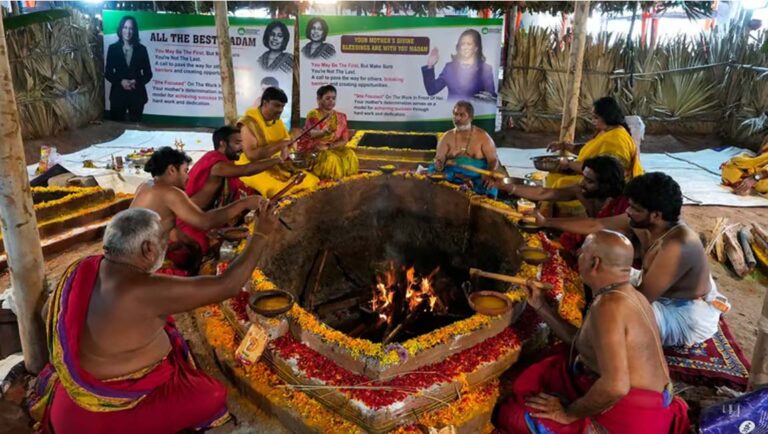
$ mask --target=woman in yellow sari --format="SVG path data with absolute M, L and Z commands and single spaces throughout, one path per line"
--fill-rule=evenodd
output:
M 721 165 L 721 175 L 723 184 L 733 187 L 735 193 L 739 195 L 746 195 L 750 194 L 753 188 L 758 194 L 768 197 L 768 135 L 765 140 L 758 154 L 754 157 L 744 154 L 733 157 Z
M 312 129 L 298 145 L 299 152 L 318 152 L 317 158 L 312 170 L 315 175 L 321 179 L 337 179 L 356 174 L 359 168 L 359 162 L 354 150 L 346 146 L 350 136 L 347 124 L 347 119 L 345 114 L 334 110 L 336 103 L 336 97 L 337 93 L 335 87 L 331 85 L 324 85 L 317 90 L 318 108 L 311 110 L 307 115 L 304 130 Z
M 545 186 L 549 188 L 563 188 L 577 183 L 581 180 L 583 164 L 585 160 L 602 155 L 610 155 L 618 159 L 624 168 L 627 180 L 643 174 L 643 169 L 640 163 L 639 152 L 631 136 L 622 111 L 617 101 L 611 97 L 604 97 L 596 100 L 593 106 L 592 123 L 597 133 L 594 138 L 587 142 L 579 151 L 575 161 L 562 161 L 560 171 L 570 170 L 576 174 L 549 173 L 545 181 Z M 566 150 L 570 152 L 575 152 L 575 145 L 571 143 L 558 142 L 550 145 L 548 150 L 553 151 Z M 564 213 L 572 214 L 578 211 L 579 203 L 564 202 L 558 204 Z

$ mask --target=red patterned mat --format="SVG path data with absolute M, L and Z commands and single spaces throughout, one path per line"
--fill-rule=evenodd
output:
M 673 380 L 699 385 L 718 386 L 727 386 L 736 390 L 745 390 L 748 382 L 750 365 L 729 329 L 724 319 L 720 319 L 718 331 L 714 336 L 705 342 L 688 347 L 679 347 L 665 348 L 665 354 Z

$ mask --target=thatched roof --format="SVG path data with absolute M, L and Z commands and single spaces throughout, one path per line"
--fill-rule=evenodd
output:
M 369 12 L 382 12 L 388 5 L 395 12 L 408 11 L 416 15 L 429 15 L 430 10 L 449 8 L 458 10 L 468 8 L 472 10 L 490 9 L 497 13 L 502 13 L 517 5 L 521 11 L 538 12 L 554 14 L 573 12 L 574 2 L 570 1 L 410 1 L 341 1 L 342 6 L 349 9 Z M 712 1 L 687 1 L 677 0 L 675 1 L 592 1 L 592 9 L 598 8 L 604 13 L 615 13 L 635 10 L 649 10 L 655 7 L 662 12 L 672 7 L 681 7 L 690 18 L 700 18 L 711 14 Z M 181 13 L 195 13 L 195 4 L 191 1 L 105 1 L 104 9 L 133 10 L 156 10 Z M 232 11 L 243 8 L 267 8 L 274 12 L 278 10 L 283 13 L 294 14 L 309 7 L 310 2 L 228 1 L 228 8 Z M 211 1 L 200 1 L 197 8 L 201 12 L 211 12 L 213 8 Z

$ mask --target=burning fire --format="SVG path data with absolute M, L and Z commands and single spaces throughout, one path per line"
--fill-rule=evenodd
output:
M 398 282 L 398 274 L 392 262 L 390 266 L 383 276 L 378 276 L 376 285 L 371 302 L 372 309 L 377 312 L 380 318 L 388 323 L 392 323 L 393 317 L 397 314 L 395 303 L 397 293 L 402 290 L 401 286 L 405 287 L 402 309 L 405 315 L 409 315 L 421 309 L 431 312 L 436 311 L 440 312 L 445 311 L 445 307 L 436 294 L 432 284 L 435 274 L 439 271 L 439 267 L 434 270 L 426 277 L 417 277 L 413 266 L 405 270 L 405 282 Z

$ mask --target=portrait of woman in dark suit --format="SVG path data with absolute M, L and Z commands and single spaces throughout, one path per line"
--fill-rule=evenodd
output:
M 118 41 L 112 44 L 108 48 L 105 71 L 105 79 L 112 84 L 109 97 L 111 118 L 118 121 L 126 121 L 126 111 L 130 122 L 140 122 L 144 110 L 144 106 L 148 100 L 146 85 L 152 78 L 152 73 L 147 49 L 139 41 L 139 29 L 135 18 L 131 16 L 124 16 L 120 21 L 117 31 Z

